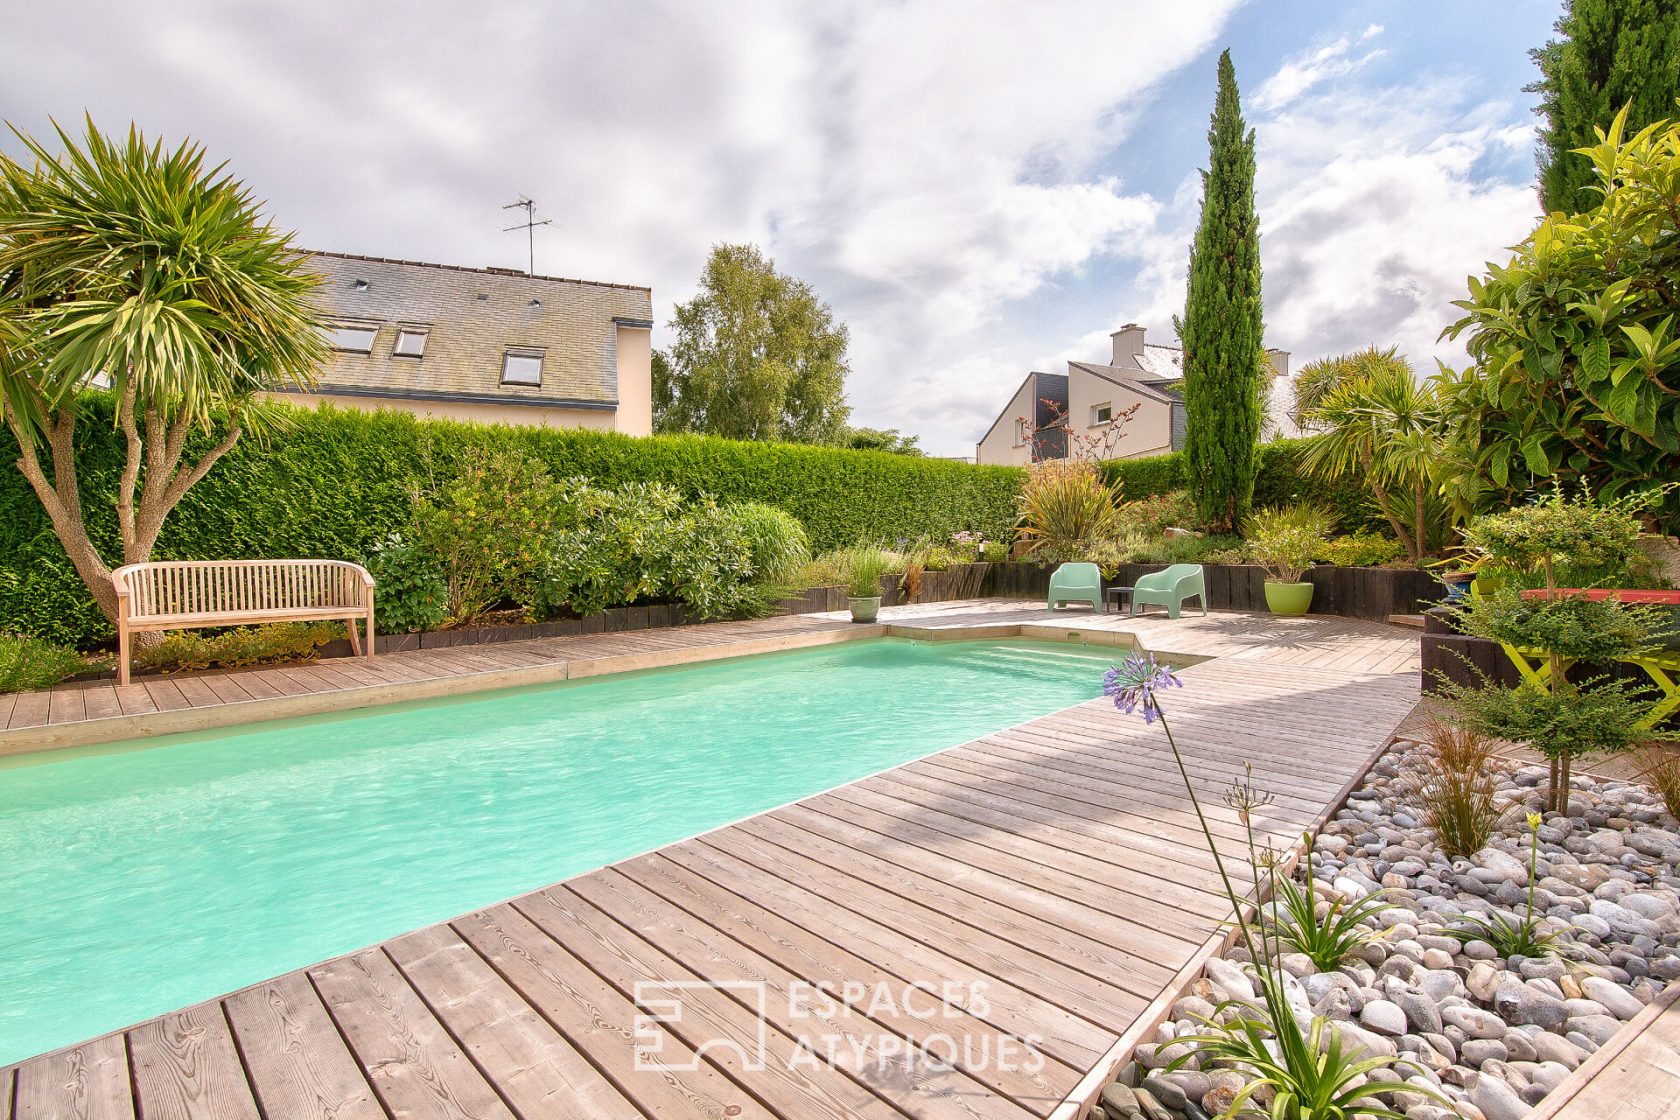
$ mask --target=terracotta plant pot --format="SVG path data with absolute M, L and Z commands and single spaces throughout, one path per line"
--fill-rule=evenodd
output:
M 1313 597 L 1314 585 L 1309 582 L 1292 583 L 1268 581 L 1264 584 L 1265 598 L 1269 609 L 1276 615 L 1304 615 L 1308 611 Z
M 848 596 L 847 602 L 851 612 L 852 621 L 859 623 L 872 623 L 876 621 L 881 603 L 881 596 L 863 597 L 854 597 Z

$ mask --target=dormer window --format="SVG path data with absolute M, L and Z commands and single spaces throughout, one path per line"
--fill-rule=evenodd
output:
M 392 352 L 393 356 L 423 358 L 430 328 L 422 326 L 402 326 L 398 328 Z
M 502 385 L 539 387 L 542 381 L 543 361 L 543 351 L 528 349 L 511 349 L 505 352 L 501 380 Z
M 378 323 L 339 321 L 330 325 L 327 332 L 328 342 L 334 349 L 345 352 L 365 354 L 371 353 L 378 331 Z

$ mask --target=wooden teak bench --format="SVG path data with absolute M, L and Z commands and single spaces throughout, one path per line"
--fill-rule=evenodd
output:
M 356 622 L 366 623 L 365 655 L 371 659 L 374 651 L 374 580 L 363 566 L 338 560 L 263 560 L 148 562 L 124 566 L 111 573 L 118 601 L 119 684 L 130 683 L 131 635 L 140 632 L 268 623 L 345 620 L 352 649 L 358 655 L 365 653 Z

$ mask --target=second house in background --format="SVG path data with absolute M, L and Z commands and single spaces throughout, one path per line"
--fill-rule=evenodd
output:
M 1068 373 L 1030 372 L 976 447 L 978 464 L 1020 465 L 1069 457 L 1132 458 L 1180 450 L 1185 432 L 1185 413 L 1179 384 L 1182 378 L 1182 351 L 1177 347 L 1146 343 L 1144 327 L 1129 323 L 1113 334 L 1110 363 L 1068 361 Z M 1274 377 L 1287 379 L 1289 353 L 1281 350 L 1267 350 Z
M 431 417 L 551 427 L 589 427 L 639 436 L 651 433 L 651 293 L 644 287 L 535 276 L 509 269 L 479 269 L 329 253 L 314 253 L 310 263 L 323 278 L 319 296 L 331 319 L 332 352 L 312 392 L 279 394 L 364 409 L 388 407 Z

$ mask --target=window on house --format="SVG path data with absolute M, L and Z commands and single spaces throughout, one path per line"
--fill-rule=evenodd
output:
M 543 362 L 542 351 L 528 351 L 510 350 L 505 353 L 501 380 L 503 385 L 541 386 Z
M 1091 423 L 1095 425 L 1109 423 L 1113 418 L 1113 407 L 1111 403 L 1104 403 L 1093 406 Z
M 392 352 L 396 356 L 421 358 L 424 354 L 429 331 L 427 327 L 404 326 L 398 328 Z
M 378 325 L 374 323 L 350 322 L 339 322 L 330 325 L 327 332 L 329 344 L 336 350 L 366 354 L 371 352 L 378 330 Z
M 1020 446 L 1026 444 L 1027 427 L 1025 418 L 1017 418 L 1015 421 L 1015 427 L 1014 442 L 1015 446 Z

